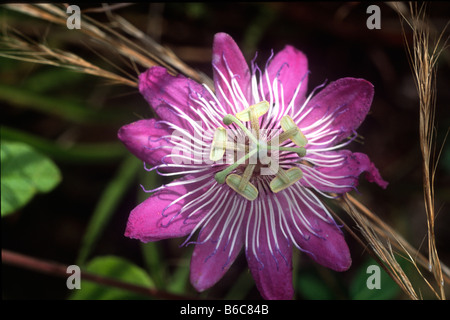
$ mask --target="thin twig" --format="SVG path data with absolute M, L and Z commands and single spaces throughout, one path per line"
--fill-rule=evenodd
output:
M 40 259 L 3 249 L 2 250 L 2 263 L 16 266 L 38 272 L 60 277 L 65 277 L 66 279 L 69 275 L 67 271 L 68 266 L 60 263 Z M 80 273 L 81 279 L 112 287 L 115 287 L 146 296 L 155 298 L 177 300 L 195 299 L 195 297 L 188 297 L 137 285 L 132 284 L 114 279 L 97 275 L 86 271 L 81 271 Z

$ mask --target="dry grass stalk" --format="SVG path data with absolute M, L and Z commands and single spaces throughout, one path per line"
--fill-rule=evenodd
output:
M 81 15 L 82 26 L 78 31 L 88 37 L 88 39 L 101 44 L 103 48 L 109 49 L 111 52 L 119 54 L 130 61 L 133 66 L 137 64 L 144 68 L 148 68 L 157 65 L 164 66 L 170 73 L 174 74 L 181 73 L 197 81 L 211 86 L 212 81 L 205 75 L 192 69 L 175 56 L 173 52 L 157 43 L 124 19 L 111 13 L 106 6 L 103 10 L 109 12 L 108 17 L 112 20 L 111 25 L 116 26 L 124 35 L 105 24 L 97 21 L 86 15 Z M 88 63 L 80 57 L 76 57 L 72 54 L 64 51 L 51 49 L 42 44 L 36 46 L 24 45 L 22 40 L 23 49 L 37 49 L 37 52 L 46 52 L 48 55 L 48 59 L 38 59 L 34 62 L 56 65 L 54 59 L 64 61 L 63 66 L 69 67 L 71 62 L 74 62 L 73 69 L 102 77 L 109 72 L 100 68 L 94 68 L 92 64 L 87 68 L 82 67 Z M 7 4 L 6 7 L 43 20 L 66 26 L 67 16 L 64 6 L 52 4 Z M 2 53 L 2 56 L 6 56 L 26 61 L 30 61 L 27 56 L 33 51 L 25 50 L 23 57 L 20 53 L 20 46 L 15 53 Z M 6 39 L 10 36 L 4 36 L 2 40 L 8 45 L 15 42 L 19 44 L 19 39 Z M 67 60 L 61 56 L 68 54 Z M 108 74 L 108 78 L 115 78 Z M 123 82 L 129 86 L 130 83 Z M 135 73 L 140 73 L 137 69 Z
M 162 65 L 166 64 L 174 69 L 178 70 L 186 76 L 191 78 L 201 83 L 204 83 L 214 90 L 214 86 L 212 80 L 206 75 L 189 67 L 182 61 L 169 49 L 162 46 L 126 20 L 120 16 L 110 13 L 109 16 L 110 20 L 120 28 L 125 33 L 141 41 L 147 48 L 151 48 L 155 57 L 161 58 L 160 64 Z
M 0 36 L 0 45 L 7 50 L 0 52 L 0 56 L 29 62 L 56 66 L 70 69 L 75 71 L 93 75 L 107 79 L 112 81 L 113 84 L 120 84 L 133 87 L 137 87 L 137 79 L 132 77 L 126 78 L 115 73 L 108 71 L 97 66 L 70 52 L 56 49 L 52 49 L 45 45 L 37 43 L 29 39 L 21 40 L 18 35 L 13 36 L 10 34 Z
M 410 244 L 400 235 L 386 223 L 382 220 L 365 206 L 356 199 L 349 194 L 346 195 L 348 201 L 356 208 L 358 209 L 359 213 L 364 215 L 371 222 L 371 226 L 374 231 L 382 238 L 388 239 L 393 246 L 398 250 L 400 250 L 406 253 L 406 255 L 411 256 L 410 252 L 414 252 L 414 258 L 410 261 L 415 265 L 420 264 L 423 268 L 428 269 L 429 263 L 428 259 L 424 256 L 415 248 Z M 444 281 L 450 284 L 450 269 L 443 264 L 440 264 L 444 272 L 443 275 Z
M 406 38 L 406 32 L 404 32 L 406 45 L 415 82 L 419 98 L 419 122 L 420 144 L 422 156 L 423 181 L 424 199 L 427 221 L 428 237 L 429 270 L 433 273 L 439 289 L 441 299 L 445 299 L 444 282 L 444 277 L 436 246 L 435 233 L 435 224 L 436 214 L 434 204 L 434 187 L 435 175 L 438 157 L 436 159 L 435 128 L 436 88 L 436 76 L 437 68 L 436 64 L 441 52 L 446 46 L 448 37 L 441 48 L 441 41 L 448 24 L 435 40 L 431 39 L 432 28 L 427 19 L 426 12 L 426 8 L 423 4 L 419 6 L 417 3 L 409 3 L 409 13 L 397 8 L 397 11 L 401 17 L 402 21 L 406 22 L 412 31 L 412 45 L 409 44 Z
M 390 237 L 386 236 L 386 230 L 382 229 L 355 206 L 354 202 L 358 203 L 355 199 L 346 194 L 338 200 L 339 205 L 346 211 L 355 223 L 361 234 L 364 240 L 353 231 L 351 227 L 345 224 L 344 225 L 349 233 L 364 246 L 373 257 L 383 268 L 397 284 L 410 299 L 417 300 L 419 299 L 411 282 L 396 259 L 391 244 L 392 234 Z M 338 216 L 337 218 L 343 223 L 343 222 Z
M 431 291 L 437 298 L 442 298 L 436 291 L 420 270 L 419 265 L 427 270 L 429 265 L 429 260 L 416 249 L 407 242 L 403 237 L 356 199 L 347 193 L 345 197 L 337 199 L 339 204 L 349 215 L 355 223 L 357 228 L 360 230 L 362 238 L 354 232 L 350 226 L 344 224 L 348 232 L 365 247 L 368 251 L 380 264 L 392 278 L 409 297 L 413 299 L 418 299 L 417 295 L 408 277 L 396 260 L 392 248 L 395 248 L 397 254 L 403 257 L 411 263 Z M 450 283 L 450 274 L 449 270 L 445 265 L 441 264 L 443 271 L 443 278 L 446 283 Z M 344 223 L 340 218 L 335 215 L 337 219 Z

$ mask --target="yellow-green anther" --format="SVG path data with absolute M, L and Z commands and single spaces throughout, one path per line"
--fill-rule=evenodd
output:
M 226 149 L 227 143 L 227 136 L 226 129 L 222 127 L 218 127 L 215 131 L 212 143 L 210 154 L 210 160 L 215 161 L 222 159 Z
M 227 176 L 226 181 L 227 185 L 231 187 L 234 191 L 242 196 L 248 200 L 252 201 L 256 199 L 258 196 L 258 191 L 254 185 L 249 182 L 245 182 L 243 190 L 240 189 L 240 185 L 243 178 L 243 177 L 240 176 L 236 174 L 231 174 Z
M 269 109 L 269 104 L 267 101 L 263 101 L 256 104 L 252 105 L 244 110 L 236 114 L 236 116 L 239 120 L 244 121 L 251 121 L 253 122 L 252 118 L 252 114 L 253 114 L 253 118 L 257 119 L 266 113 Z
M 280 167 L 277 173 L 277 177 L 285 184 L 289 184 L 291 180 L 289 175 L 287 173 L 287 171 L 286 171 L 281 168 Z
M 278 142 L 281 143 L 285 141 L 295 134 L 296 132 L 297 134 L 298 128 L 296 127 L 292 128 L 291 128 L 288 130 L 283 132 L 279 135 L 278 136 Z M 276 139 L 274 138 L 273 138 L 272 141 Z
M 269 103 L 267 101 L 263 101 L 253 105 L 252 105 L 244 110 L 236 114 L 236 116 L 239 120 L 244 121 L 250 121 L 251 125 L 253 131 L 259 139 L 260 133 L 259 121 L 259 117 L 263 115 L 268 111 L 269 107 Z
M 289 137 L 297 146 L 302 147 L 306 145 L 307 144 L 307 140 L 306 138 L 297 126 L 289 115 L 286 115 L 281 118 L 280 124 L 284 132 L 294 132 Z M 296 130 L 294 131 L 290 129 L 296 128 Z
M 244 191 L 246 187 L 246 186 L 250 179 L 256 166 L 256 164 L 248 164 L 244 171 L 242 178 L 238 187 L 238 188 L 240 191 Z
M 271 190 L 275 193 L 279 192 L 285 189 L 293 184 L 299 180 L 303 177 L 303 173 L 300 168 L 296 167 L 293 167 L 286 171 L 280 168 L 278 172 L 276 177 L 270 182 L 269 186 Z

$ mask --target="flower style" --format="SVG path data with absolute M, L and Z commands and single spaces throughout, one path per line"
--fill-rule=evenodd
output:
M 331 197 L 356 189 L 359 175 L 365 171 L 367 180 L 385 188 L 387 184 L 367 155 L 342 149 L 356 137 L 356 131 L 369 110 L 374 92 L 373 85 L 364 79 L 343 78 L 331 83 L 315 94 L 316 89 L 307 96 L 308 69 L 306 55 L 291 46 L 287 46 L 277 54 L 270 57 L 263 72 L 252 60 L 250 69 L 234 40 L 226 33 L 218 33 L 214 38 L 212 63 L 215 91 L 181 75 L 172 76 L 163 67 L 153 67 L 140 75 L 139 90 L 161 119 L 140 120 L 122 127 L 117 136 L 131 152 L 145 162 L 146 171 L 156 170 L 162 176 L 182 176 L 149 192 L 155 192 L 130 213 L 125 235 L 146 242 L 170 238 L 187 236 L 184 244 L 195 244 L 190 269 L 191 284 L 199 291 L 207 289 L 219 281 L 232 264 L 243 247 L 251 273 L 263 298 L 268 299 L 292 299 L 294 292 L 292 282 L 292 251 L 294 246 L 320 264 L 337 271 L 345 271 L 351 266 L 351 257 L 342 232 L 319 197 Z

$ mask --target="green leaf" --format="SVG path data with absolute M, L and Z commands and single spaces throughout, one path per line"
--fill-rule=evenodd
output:
M 350 298 L 356 300 L 386 300 L 395 298 L 400 291 L 400 289 L 393 279 L 372 259 L 369 259 L 366 263 L 361 266 L 350 284 Z M 379 289 L 373 286 L 379 281 Z
M 102 257 L 98 257 L 90 261 L 83 270 L 83 271 L 136 285 L 152 288 L 154 287 L 154 283 L 147 273 L 141 268 L 123 258 L 112 256 L 104 256 Z M 75 300 L 116 300 L 139 299 L 146 299 L 147 297 L 119 288 L 92 282 L 85 280 L 81 280 L 81 288 L 74 291 L 69 298 Z
M 1 141 L 1 213 L 2 217 L 13 212 L 22 207 L 30 201 L 36 193 L 40 192 L 45 193 L 51 191 L 61 180 L 61 174 L 58 168 L 50 159 L 36 151 L 28 145 L 20 142 Z

